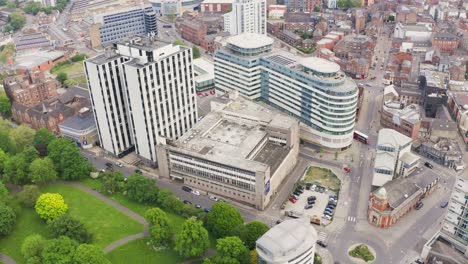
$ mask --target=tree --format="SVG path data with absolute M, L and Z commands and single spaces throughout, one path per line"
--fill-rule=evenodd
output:
M 314 6 L 314 12 L 320 12 L 321 11 L 319 6 Z
M 58 81 L 62 84 L 64 84 L 64 83 L 68 78 L 68 77 L 67 73 L 63 72 L 59 72 L 56 77 L 57 81 Z
M 165 212 L 158 208 L 153 208 L 145 211 L 145 217 L 150 225 L 150 243 L 154 246 L 158 247 L 167 245 L 171 238 L 172 234 L 171 229 L 168 218 Z
M 101 249 L 94 245 L 84 244 L 80 244 L 82 245 L 79 245 L 75 253 L 74 259 L 74 263 L 77 264 L 110 264 L 111 262 L 105 257 L 104 253 Z
M 33 234 L 25 238 L 22 244 L 21 248 L 21 252 L 23 256 L 27 261 L 28 259 L 27 263 L 29 263 L 29 259 L 32 258 L 39 258 L 39 260 L 41 260 L 42 254 L 43 249 L 46 242 L 46 241 L 41 235 L 37 234 Z
M 0 203 L 0 236 L 4 236 L 10 234 L 12 230 L 16 220 L 16 215 L 14 211 L 8 206 L 6 204 Z
M 193 58 L 194 59 L 200 58 L 201 57 L 201 53 L 198 47 L 194 45 L 192 48 Z
M 4 164 L 4 172 L 3 179 L 8 182 L 19 185 L 26 184 L 30 182 L 29 173 L 29 165 L 24 154 L 20 154 L 7 158 Z
M 124 185 L 124 178 L 123 174 L 119 171 L 118 171 L 111 173 L 107 172 L 103 173 L 101 177 L 102 187 L 101 192 L 110 194 L 121 191 L 123 189 Z
M 57 193 L 44 193 L 38 198 L 35 205 L 35 209 L 39 216 L 43 219 L 48 220 L 52 220 L 60 216 L 65 214 L 68 210 L 68 206 L 61 195 Z
M 38 187 L 34 185 L 25 185 L 22 191 L 18 193 L 17 198 L 18 196 L 18 200 L 23 206 L 31 208 L 34 207 L 35 204 L 37 200 L 41 194 Z
M 82 61 L 87 58 L 87 55 L 82 53 L 78 53 L 69 59 L 73 62 L 75 62 Z
M 36 15 L 40 10 L 41 12 L 42 7 L 40 3 L 36 2 L 28 2 L 23 9 L 23 11 L 29 14 L 31 14 Z
M 248 250 L 240 239 L 239 237 L 232 237 L 228 237 L 222 238 L 217 240 L 216 250 L 217 254 L 212 258 L 211 263 L 216 264 L 250 264 L 250 255 Z
M 160 206 L 166 210 L 169 210 L 176 213 L 180 213 L 183 210 L 184 204 L 178 199 L 177 198 L 172 191 L 168 190 L 160 190 L 158 193 L 157 202 Z
M 243 240 L 248 249 L 251 250 L 255 249 L 256 243 L 257 240 L 270 229 L 269 228 L 266 224 L 258 221 L 253 221 L 245 225 L 246 229 L 245 237 Z
M 75 240 L 80 243 L 90 243 L 92 240 L 92 235 L 87 229 L 81 221 L 73 217 L 68 214 L 63 215 L 58 217 L 49 223 L 49 228 L 54 237 L 66 236 L 70 238 Z
M 395 16 L 393 15 L 389 15 L 389 16 L 387 20 L 392 22 L 395 21 Z
M 7 153 L 11 154 L 15 154 L 16 152 L 16 144 L 13 139 L 9 136 L 9 130 L 0 130 L 0 149 L 4 150 Z
M 36 133 L 33 140 L 33 143 L 36 148 L 39 152 L 40 155 L 43 156 L 47 155 L 47 147 L 50 142 L 55 139 L 55 136 L 46 129 L 44 128 L 40 128 Z
M 17 6 L 17 1 L 6 1 L 6 4 L 7 8 L 11 9 L 15 9 Z
M 144 203 L 153 203 L 157 201 L 158 195 L 158 189 L 155 184 L 156 184 L 154 180 L 147 179 L 143 176 L 138 174 L 134 174 L 127 178 L 127 188 L 126 188 L 128 196 L 132 200 Z
M 48 148 L 48 157 L 52 159 L 59 177 L 64 180 L 77 180 L 82 178 L 88 175 L 91 171 L 92 167 L 81 155 L 80 151 L 75 142 L 65 138 L 56 138 L 49 143 Z
M 6 161 L 8 158 L 7 154 L 0 148 L 0 177 L 3 173 L 4 169 L 4 165 Z
M 4 200 L 4 198 L 6 198 L 9 193 L 8 189 L 6 187 L 3 183 L 3 182 L 0 181 L 0 202 Z
M 45 244 L 42 254 L 43 260 L 42 264 L 72 264 L 78 244 L 77 242 L 65 236 L 61 236 L 60 238 L 48 240 Z
M 249 254 L 250 254 L 250 264 L 256 264 L 258 263 L 257 260 L 258 262 L 257 257 L 257 252 L 254 248 L 253 250 L 251 250 Z
M 10 117 L 11 115 L 11 103 L 8 97 L 4 95 L 0 95 L 0 114 L 2 114 L 6 117 Z
M 13 27 L 12 26 L 8 24 L 9 25 L 5 25 L 3 28 L 3 32 L 4 32 L 8 33 L 13 31 Z
M 14 30 L 18 30 L 22 28 L 26 23 L 26 17 L 21 14 L 17 12 L 15 12 L 10 15 L 10 24 Z
M 243 220 L 241 215 L 238 210 L 227 203 L 216 203 L 211 209 L 207 216 L 206 220 L 206 224 L 207 228 L 214 237 L 219 238 L 231 235 L 233 235 L 236 227 L 243 224 Z
M 51 159 L 47 157 L 43 158 L 38 158 L 33 161 L 30 165 L 29 169 L 31 177 L 31 181 L 34 183 L 41 183 L 46 182 L 53 181 L 57 179 L 57 173 L 56 173 L 54 165 Z
M 209 246 L 209 238 L 208 231 L 203 227 L 203 223 L 197 220 L 193 217 L 188 219 L 183 223 L 182 228 L 176 238 L 175 249 L 179 255 L 185 258 L 190 257 L 194 257 L 201 256 Z
M 182 46 L 186 46 L 186 43 L 182 40 L 178 39 L 174 41 L 173 44 L 176 45 Z
M 35 130 L 25 125 L 21 125 L 15 129 L 11 131 L 10 136 L 16 142 L 17 150 L 18 152 L 22 152 L 25 148 L 26 146 L 30 146 L 32 145 L 35 134 Z

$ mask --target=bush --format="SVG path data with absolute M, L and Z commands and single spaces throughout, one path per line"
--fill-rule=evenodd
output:
M 78 53 L 69 59 L 73 62 L 75 62 L 82 61 L 87 58 L 86 54 L 80 53 Z
M 14 211 L 8 206 L 4 204 L 0 204 L 0 236 L 4 236 L 9 234 L 11 233 L 16 220 L 16 215 Z
M 80 243 L 90 243 L 92 240 L 92 235 L 83 224 L 77 219 L 67 214 L 65 214 L 55 219 L 49 223 L 49 227 L 52 234 L 57 238 L 61 236 L 66 236 L 70 238 L 75 240 Z
M 42 251 L 46 241 L 44 239 L 41 235 L 37 234 L 34 234 L 27 237 L 26 237 L 21 247 L 21 252 L 23 256 L 27 261 L 28 263 L 30 262 L 29 258 L 34 258 L 32 261 L 36 258 L 39 258 L 39 262 L 41 259 Z
M 148 179 L 143 176 L 138 174 L 134 174 L 127 178 L 127 184 L 126 188 L 128 197 L 133 200 L 142 203 L 156 203 L 158 198 L 158 189 L 156 186 L 156 181 Z
M 25 185 L 22 191 L 18 193 L 17 197 L 19 201 L 23 206 L 31 208 L 34 207 L 35 204 L 37 200 L 41 194 L 38 187 L 34 185 Z
M 35 207 L 36 211 L 40 217 L 46 220 L 52 220 L 56 218 L 65 214 L 68 210 L 68 206 L 61 195 L 57 193 L 45 193 L 40 196 L 37 200 Z
M 375 258 L 369 250 L 367 245 L 362 244 L 357 246 L 352 250 L 349 253 L 350 256 L 363 259 L 366 262 L 374 260 Z

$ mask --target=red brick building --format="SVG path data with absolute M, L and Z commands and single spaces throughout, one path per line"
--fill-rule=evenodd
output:
M 450 33 L 444 32 L 440 33 L 436 33 L 432 39 L 432 45 L 435 47 L 439 48 L 441 52 L 445 52 L 452 53 L 458 48 L 460 41 L 458 37 Z
M 413 209 L 414 209 L 421 200 L 431 194 L 436 189 L 439 179 L 438 175 L 429 171 L 415 175 L 406 177 L 401 177 L 388 182 L 374 192 L 371 193 L 368 208 L 368 219 L 369 223 L 380 228 L 386 228 L 390 227 L 396 223 Z
M 311 0 L 290 0 L 287 4 L 288 10 L 289 12 L 306 13 L 310 13 L 314 12 L 315 5 L 316 6 L 320 8 L 321 4 L 321 1 Z
M 226 13 L 231 11 L 232 10 L 232 6 L 233 0 L 206 0 L 201 3 L 200 7 L 200 11 L 203 13 Z
M 281 31 L 279 37 L 281 40 L 294 47 L 303 45 L 302 44 L 302 38 L 298 35 L 291 31 L 285 29 Z
M 415 7 L 412 7 L 404 5 L 399 5 L 397 8 L 396 17 L 396 21 L 399 22 L 407 24 L 415 23 L 418 22 L 417 19 L 417 11 Z
M 32 106 L 50 98 L 57 96 L 57 89 L 61 85 L 54 79 L 49 77 L 45 77 L 44 72 L 38 71 L 29 72 L 29 71 L 18 75 L 13 77 L 9 77 L 4 80 L 3 84 L 6 92 L 11 101 L 26 106 Z

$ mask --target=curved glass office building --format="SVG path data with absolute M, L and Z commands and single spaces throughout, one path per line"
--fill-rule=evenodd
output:
M 352 144 L 358 98 L 358 90 L 355 82 L 341 71 L 338 64 L 316 57 L 300 57 L 284 51 L 273 52 L 271 39 L 263 35 L 255 34 L 242 34 L 227 39 L 227 44 L 215 54 L 215 74 L 216 90 L 223 91 L 234 89 L 254 100 L 261 100 L 301 120 L 301 138 L 306 141 L 314 143 L 328 150 L 337 151 L 346 149 Z M 253 51 L 245 52 L 247 43 L 256 43 Z M 265 41 L 259 38 L 267 38 L 271 41 Z
M 179 15 L 183 13 L 184 11 L 189 10 L 197 10 L 200 8 L 200 4 L 204 1 L 202 0 L 150 0 L 150 4 L 152 5 L 154 11 L 159 14 L 164 16 L 167 15 Z

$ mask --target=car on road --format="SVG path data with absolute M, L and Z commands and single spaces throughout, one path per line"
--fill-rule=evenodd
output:
M 301 193 L 297 191 L 296 190 L 293 194 L 298 197 L 302 194 Z
M 306 199 L 309 200 L 316 200 L 316 196 L 310 196 Z
M 117 161 L 116 166 L 121 168 L 122 167 L 123 167 L 122 163 L 118 162 Z
M 101 173 L 105 173 L 106 169 L 103 168 L 99 170 Z
M 298 200 L 298 196 L 293 194 L 292 193 L 291 197 L 296 200 Z
M 137 174 L 142 174 L 142 171 L 140 169 L 136 169 L 133 171 Z
M 422 202 L 418 202 L 415 208 L 417 210 L 421 209 L 422 208 L 424 204 Z
M 448 206 L 448 202 L 446 201 L 441 204 L 441 208 L 446 208 Z
M 209 199 L 214 201 L 218 201 L 218 198 L 214 196 L 210 196 Z
M 368 87 L 369 87 L 373 86 L 372 85 L 368 83 L 366 84 L 364 85 Z M 372 78 L 371 79 L 372 81 Z
M 323 241 L 319 241 L 321 240 L 317 241 L 317 244 L 322 247 L 325 248 L 327 247 L 327 244 Z
M 185 203 L 183 204 L 192 204 L 190 201 L 186 200 L 182 201 Z
M 348 167 L 344 167 L 344 171 L 347 173 L 348 173 L 352 170 Z
M 433 165 L 431 163 L 427 162 L 425 162 L 424 165 L 429 168 L 432 169 L 433 169 Z
M 297 192 L 301 194 L 305 191 L 301 190 L 303 189 L 297 188 L 296 187 L 295 192 Z
M 206 208 L 205 207 L 204 212 L 209 213 L 210 211 L 210 209 L 209 208 Z
M 298 201 L 292 197 L 287 198 L 290 199 L 288 200 L 294 204 Z
M 192 188 L 191 188 L 187 186 L 183 186 L 182 189 L 184 191 L 188 192 L 192 192 Z
M 110 168 L 114 167 L 113 166 L 113 164 L 109 162 L 108 161 L 105 165 Z
M 201 205 L 197 204 L 195 206 L 196 208 L 201 209 L 202 208 Z
M 309 209 L 313 208 L 313 204 L 308 204 L 304 206 L 304 209 Z
M 191 193 L 198 196 L 200 195 L 200 192 L 196 190 L 193 190 Z
M 276 224 L 280 224 L 282 221 L 283 220 L 278 220 L 277 219 Z

